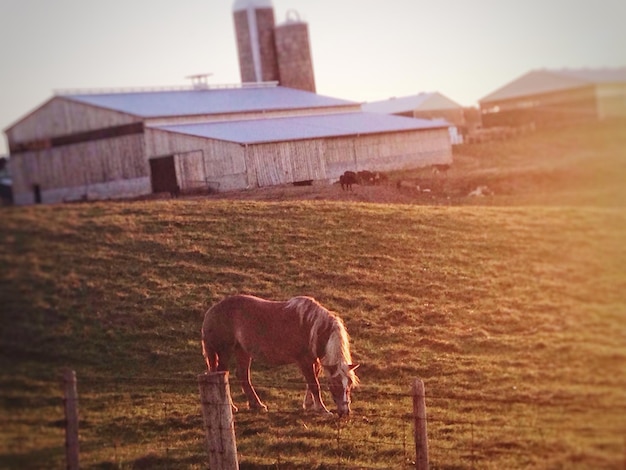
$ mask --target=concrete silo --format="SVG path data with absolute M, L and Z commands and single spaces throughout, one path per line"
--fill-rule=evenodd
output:
M 242 82 L 279 81 L 279 75 L 274 38 L 274 12 L 271 0 L 235 0 L 233 7 L 233 12 L 239 59 L 240 71 Z
M 307 23 L 301 21 L 296 11 L 289 10 L 286 21 L 275 28 L 274 32 L 279 75 L 279 81 L 281 86 L 309 91 L 316 92 L 315 82 L 309 37 L 308 27 Z

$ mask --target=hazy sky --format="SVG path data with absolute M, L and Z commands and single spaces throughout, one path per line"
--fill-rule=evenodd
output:
M 288 10 L 295 9 L 308 24 L 318 94 L 359 101 L 370 101 L 436 90 L 466 107 L 531 69 L 626 66 L 626 0 L 273 0 L 277 24 L 284 21 Z M 232 0 L 0 0 L 0 126 L 3 130 L 52 97 L 55 89 L 168 86 L 189 84 L 186 75 L 211 72 L 210 84 L 235 83 L 240 81 L 232 15 Z M 7 153 L 4 135 L 0 142 L 0 154 Z

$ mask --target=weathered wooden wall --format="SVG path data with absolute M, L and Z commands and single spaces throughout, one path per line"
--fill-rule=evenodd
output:
M 140 134 L 56 147 L 35 151 L 22 152 L 12 156 L 10 160 L 15 204 L 28 204 L 34 202 L 33 186 L 37 185 L 41 188 L 42 202 L 49 203 L 85 199 L 103 199 L 135 196 L 150 191 L 149 178 L 149 168 L 143 156 L 143 140 Z
M 327 178 L 327 174 L 323 150 L 324 142 L 320 139 L 307 140 L 249 145 L 246 149 L 246 158 L 249 180 L 252 185 L 262 187 L 311 180 L 322 180 Z
M 384 171 L 424 167 L 433 164 L 443 164 L 452 162 L 452 152 L 449 134 L 446 128 L 437 129 L 378 134 L 326 140 L 325 157 L 327 162 L 328 172 L 327 178 L 337 178 L 345 171 L 375 170 Z
M 62 97 L 58 96 L 48 101 L 17 123 L 5 131 L 10 148 L 20 143 L 47 140 L 53 137 L 63 136 L 93 130 L 129 124 L 138 121 L 138 119 L 125 114 L 79 103 Z
M 224 190 L 271 186 L 309 180 L 336 180 L 345 170 L 376 170 L 383 171 L 422 167 L 434 164 L 452 163 L 452 153 L 449 134 L 446 128 L 438 129 L 333 138 L 314 139 L 244 145 L 190 136 L 154 129 L 146 129 L 146 150 L 147 158 L 169 155 L 175 155 L 179 186 L 184 190 L 196 187 L 204 181 L 213 183 L 211 189 Z
M 246 188 L 249 184 L 246 169 L 245 150 L 242 145 L 235 143 L 208 139 L 169 132 L 156 129 L 146 128 L 145 133 L 145 154 L 147 159 L 167 155 L 175 155 L 178 182 L 181 189 L 195 189 L 202 181 L 206 182 L 207 188 L 213 190 L 226 190 Z M 192 161 L 188 162 L 189 157 Z

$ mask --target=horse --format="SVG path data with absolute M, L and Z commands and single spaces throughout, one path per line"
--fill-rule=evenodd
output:
M 354 371 L 359 365 L 352 363 L 348 334 L 343 322 L 338 316 L 328 310 L 311 297 L 300 296 L 284 301 L 268 300 L 253 296 L 240 294 L 228 297 L 209 308 L 205 314 L 201 332 L 202 336 L 202 350 L 209 372 L 228 371 L 230 357 L 235 354 L 237 366 L 237 377 L 247 398 L 249 409 L 267 411 L 267 406 L 261 402 L 250 381 L 250 367 L 253 359 L 258 359 L 271 365 L 298 364 L 307 384 L 302 408 L 324 413 L 330 413 L 323 401 L 318 378 L 322 369 L 327 373 L 330 391 L 340 417 L 350 415 L 350 391 L 360 382 Z

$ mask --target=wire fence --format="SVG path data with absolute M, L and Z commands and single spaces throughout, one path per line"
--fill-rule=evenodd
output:
M 300 408 L 304 387 L 302 380 L 270 381 L 257 380 L 254 385 L 270 409 L 269 413 L 252 413 L 241 406 L 235 417 L 237 446 L 243 468 L 412 468 L 415 462 L 414 421 L 410 384 L 362 385 L 353 395 L 353 411 L 349 419 L 338 419 L 305 412 Z M 172 379 L 120 377 L 91 377 L 78 375 L 81 468 L 208 468 L 197 379 L 189 377 Z M 566 400 L 560 402 L 533 400 L 523 396 L 446 396 L 429 393 L 427 388 L 426 399 L 429 454 L 432 468 L 484 468 L 489 461 L 510 462 L 513 469 L 536 465 L 536 457 L 552 452 L 565 452 L 567 447 L 587 443 L 592 447 L 579 449 L 576 460 L 594 459 L 604 468 L 626 468 L 626 445 L 623 428 L 560 424 L 558 418 L 559 408 L 571 409 Z M 39 462 L 64 460 L 63 435 L 65 426 L 61 388 L 49 383 L 40 389 L 32 387 L 23 393 L 3 396 L 4 448 L 0 454 L 0 468 L 38 468 Z M 245 404 L 235 378 L 230 383 L 236 405 Z M 625 411 L 596 408 L 593 413 L 621 413 Z M 329 392 L 324 391 L 327 406 L 332 409 Z

